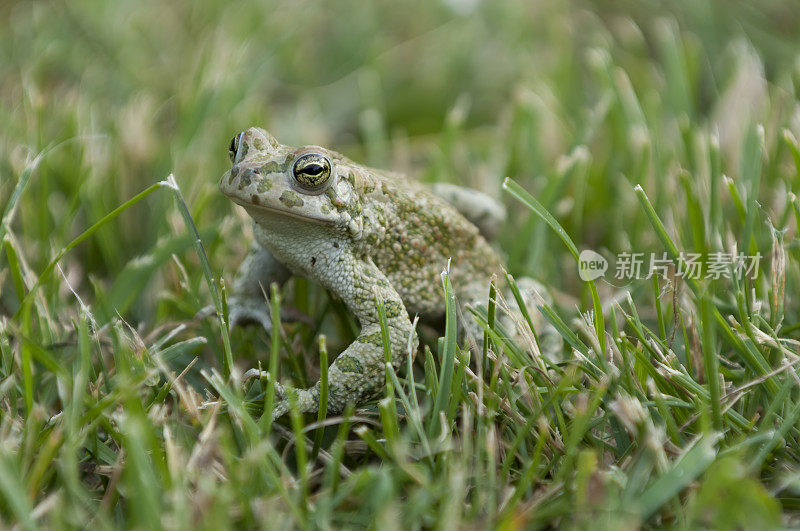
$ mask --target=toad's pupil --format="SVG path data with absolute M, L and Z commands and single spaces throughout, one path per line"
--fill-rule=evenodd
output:
M 302 169 L 302 172 L 306 174 L 316 176 L 323 172 L 324 168 L 318 164 L 310 164 Z

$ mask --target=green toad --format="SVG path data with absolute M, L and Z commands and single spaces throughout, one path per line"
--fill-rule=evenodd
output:
M 354 163 L 338 153 L 316 146 L 297 148 L 280 145 L 273 136 L 259 128 L 251 128 L 234 137 L 229 151 L 234 166 L 220 180 L 220 190 L 253 218 L 256 242 L 237 273 L 229 305 L 231 326 L 255 321 L 271 331 L 269 311 L 263 295 L 272 282 L 283 283 L 293 274 L 311 278 L 340 298 L 361 324 L 360 336 L 332 363 L 329 372 L 329 413 L 340 413 L 348 402 L 359 404 L 372 397 L 385 385 L 385 364 L 376 301 L 379 297 L 386 311 L 392 363 L 397 370 L 406 359 L 409 346 L 416 352 L 418 340 L 412 329 L 411 314 L 428 320 L 443 316 L 444 307 L 441 273 L 450 259 L 450 277 L 457 295 L 464 303 L 487 298 L 489 277 L 502 271 L 500 258 L 483 235 L 495 233 L 506 215 L 501 203 L 481 193 L 452 185 L 439 185 L 435 192 L 414 181 Z M 319 404 L 319 383 L 310 389 L 294 390 L 300 411 L 317 411 Z M 276 384 L 282 398 L 272 415 L 276 418 L 287 411 L 286 387 Z M 260 373 L 248 371 L 249 377 Z

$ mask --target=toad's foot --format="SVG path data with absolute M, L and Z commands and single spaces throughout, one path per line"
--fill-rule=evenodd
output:
M 260 325 L 270 335 L 272 331 L 272 321 L 269 307 L 263 299 L 236 297 L 231 297 L 228 302 L 229 329 L 239 326 L 246 326 L 254 324 Z M 301 322 L 311 325 L 313 323 L 310 317 L 295 308 L 282 307 L 280 316 L 282 322 Z M 217 310 L 212 304 L 200 310 L 196 315 L 195 319 L 202 319 L 213 315 Z
M 234 297 L 229 300 L 228 306 L 229 312 L 229 323 L 231 328 L 238 326 L 245 326 L 251 324 L 260 324 L 268 334 L 272 332 L 272 322 L 269 308 L 263 300 Z
M 358 337 L 329 367 L 328 378 L 327 414 L 338 414 L 345 410 L 347 404 L 362 404 L 365 400 L 377 396 L 383 388 L 386 376 L 386 364 L 379 324 L 365 326 Z M 276 419 L 291 409 L 293 403 L 299 413 L 317 412 L 320 408 L 321 384 L 319 380 L 313 387 L 306 389 L 299 389 L 275 382 L 276 394 L 279 400 L 272 411 L 272 418 Z M 399 370 L 400 364 L 407 360 L 408 348 L 414 353 L 418 345 L 418 339 L 411 326 L 397 326 L 397 322 L 404 320 L 390 317 L 388 330 L 392 357 L 392 365 L 395 370 Z M 251 368 L 244 374 L 243 381 L 255 378 L 271 378 L 267 372 Z M 408 320 L 402 307 L 403 319 Z
M 289 411 L 293 401 L 298 412 L 303 413 L 317 411 L 319 408 L 319 384 L 309 389 L 298 389 L 290 386 L 286 386 L 276 381 L 274 381 L 276 397 L 279 400 L 274 404 L 272 412 L 272 420 L 275 420 Z M 243 376 L 243 382 L 256 378 L 270 380 L 269 372 L 256 369 L 249 369 Z

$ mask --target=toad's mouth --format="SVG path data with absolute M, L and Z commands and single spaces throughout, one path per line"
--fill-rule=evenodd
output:
M 258 204 L 233 196 L 228 196 L 233 202 L 247 210 L 248 214 L 257 221 L 261 220 L 268 221 L 268 218 L 274 218 L 276 214 L 279 217 L 288 217 L 304 221 L 327 225 L 335 225 L 334 220 L 326 218 L 317 217 L 303 213 L 300 213 L 284 207 L 279 207 L 275 205 Z

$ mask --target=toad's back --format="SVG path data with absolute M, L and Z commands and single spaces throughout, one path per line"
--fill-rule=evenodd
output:
M 475 227 L 451 205 L 415 181 L 396 177 L 388 178 L 376 172 L 365 172 L 357 178 L 362 187 L 364 228 L 363 251 L 387 277 L 400 294 L 411 313 L 418 313 L 424 317 L 436 317 L 443 313 L 441 273 L 450 259 L 450 278 L 457 293 L 470 290 L 477 284 L 485 286 L 490 275 L 500 272 L 500 261 L 497 254 Z

